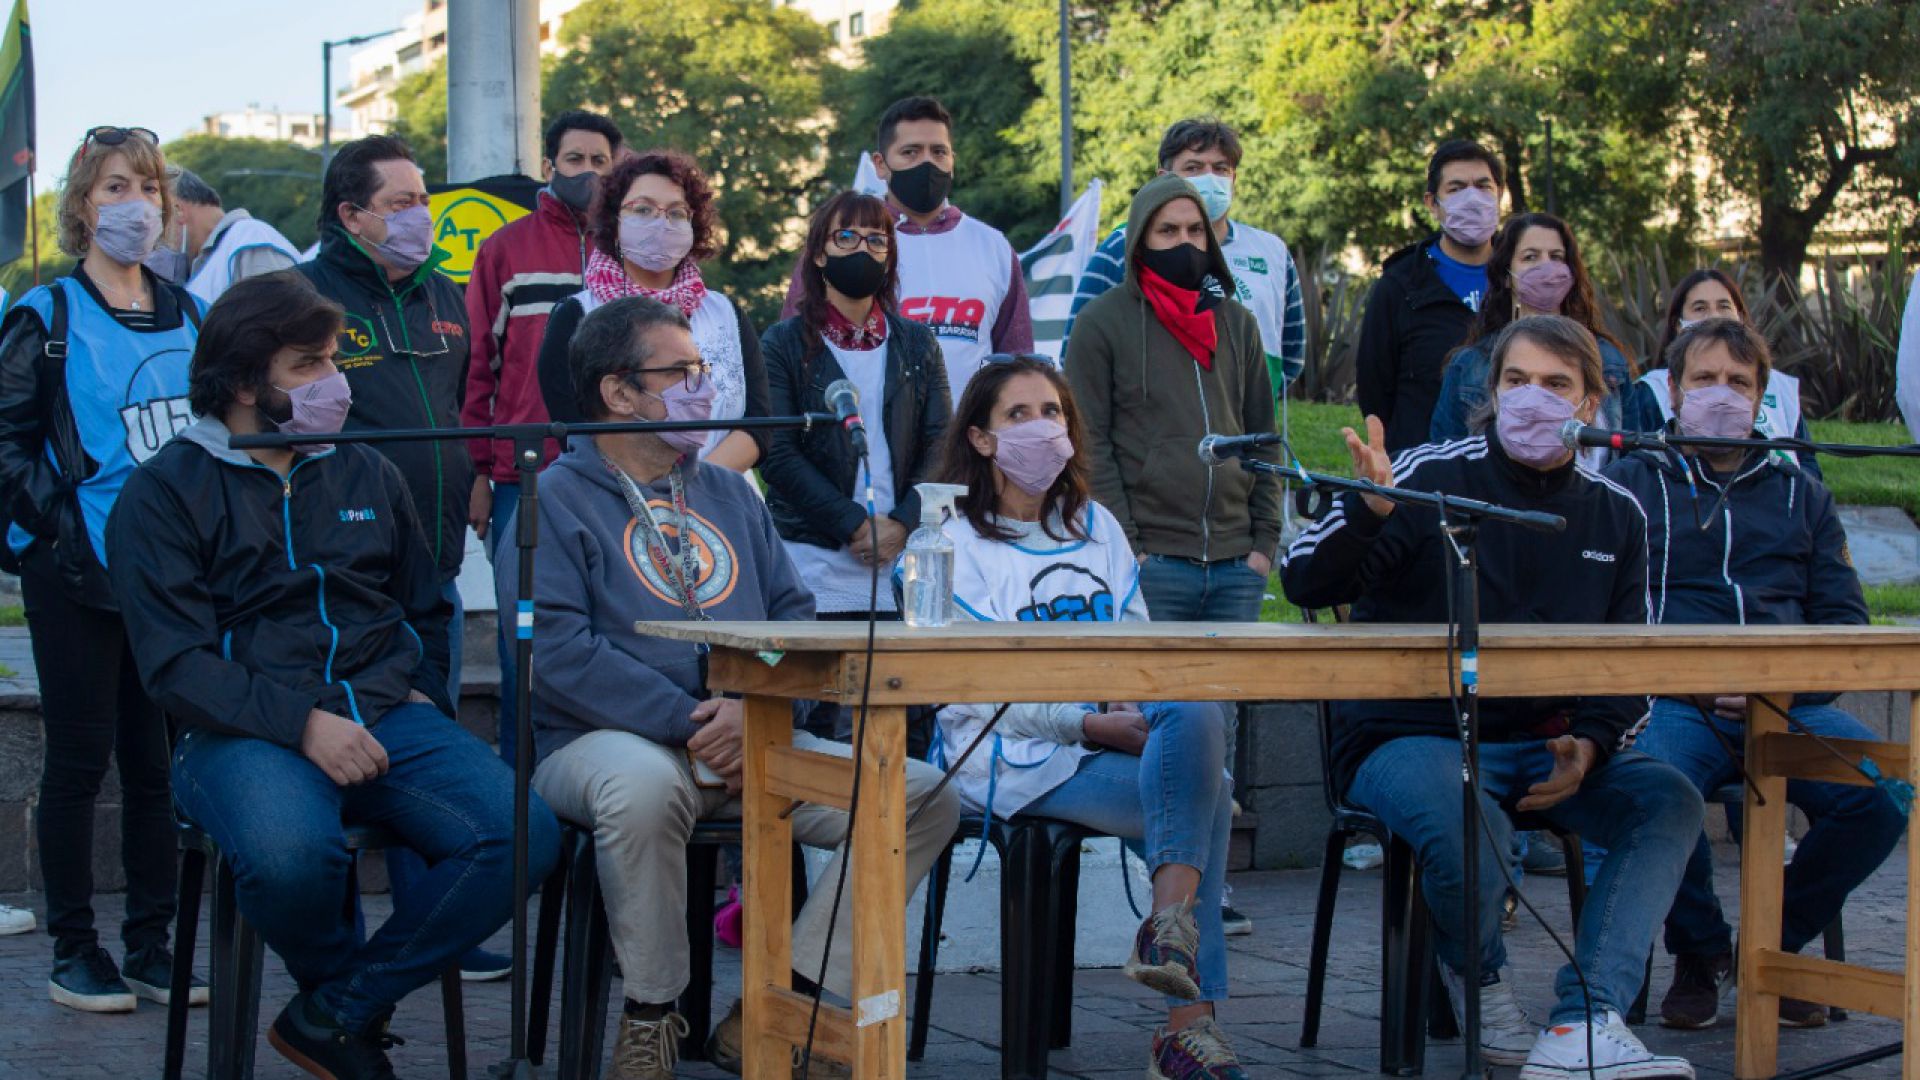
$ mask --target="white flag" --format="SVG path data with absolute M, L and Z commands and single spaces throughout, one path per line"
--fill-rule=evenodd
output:
M 1060 363 L 1076 285 L 1098 244 L 1103 182 L 1094 178 L 1070 208 L 1066 216 L 1041 242 L 1019 256 L 1027 288 L 1036 351 Z
M 877 197 L 884 197 L 887 190 L 886 184 L 878 175 L 873 163 L 871 154 L 863 152 L 859 156 L 859 161 L 852 185 L 852 190 Z

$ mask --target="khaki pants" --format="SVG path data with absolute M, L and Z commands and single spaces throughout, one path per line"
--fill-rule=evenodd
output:
M 535 771 L 533 786 L 560 818 L 593 829 L 598 874 L 627 999 L 647 1005 L 674 1002 L 691 982 L 686 930 L 686 843 L 697 820 L 740 818 L 741 801 L 724 790 L 696 786 L 684 747 L 665 747 L 628 732 L 601 730 L 580 737 L 545 759 Z M 950 787 L 907 831 L 906 853 L 909 894 L 928 871 L 955 833 L 959 814 L 957 794 Z M 794 924 L 793 957 L 796 970 L 810 978 L 818 974 L 841 852 L 814 888 Z M 845 840 L 848 815 L 835 809 L 802 804 L 790 817 L 795 840 L 810 846 L 835 849 Z M 842 900 L 824 987 L 843 998 L 850 995 L 852 894 Z M 940 780 L 940 771 L 921 761 L 908 761 L 905 788 L 910 817 Z M 794 746 L 850 758 L 851 747 L 795 731 Z

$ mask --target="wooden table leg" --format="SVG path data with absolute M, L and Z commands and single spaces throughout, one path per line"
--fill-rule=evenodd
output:
M 1914 899 L 1915 884 L 1920 882 L 1920 846 L 1909 833 L 1907 841 L 1909 878 L 1906 926 L 1906 963 L 1905 967 L 1903 1039 L 1908 1045 L 1908 1052 L 1903 1055 L 1903 1075 L 1906 1080 L 1920 1080 L 1920 1056 L 1913 1052 L 1912 1041 L 1920 1031 L 1920 902 Z M 1920 787 L 1920 753 L 1913 753 L 1914 731 L 1920 730 L 1920 689 L 1911 694 L 1909 735 L 1908 780 Z
M 905 986 L 906 901 L 905 824 L 906 709 L 880 706 L 869 711 L 860 776 L 860 797 L 852 827 L 851 871 L 853 887 L 848 898 L 852 903 L 852 993 L 855 1023 L 853 1074 L 863 1080 L 896 1080 L 905 1076 L 906 1033 Z
M 774 989 L 791 990 L 792 834 L 790 821 L 784 816 L 788 800 L 770 792 L 767 773 L 768 750 L 792 745 L 793 715 L 789 701 L 778 698 L 753 696 L 746 699 L 744 725 L 742 1000 L 745 1037 L 742 1076 L 750 1080 L 787 1080 L 792 1074 L 791 1047 L 769 1031 L 767 995 Z
M 1746 763 L 1753 785 L 1746 793 L 1740 854 L 1740 927 L 1738 939 L 1735 1076 L 1741 1080 L 1762 1080 L 1777 1073 L 1779 997 L 1758 989 L 1759 951 L 1779 952 L 1782 940 L 1784 889 L 1784 847 L 1787 811 L 1785 778 L 1763 775 L 1756 767 L 1758 741 L 1764 734 L 1788 730 L 1782 715 L 1758 702 L 1759 695 L 1750 695 L 1746 727 Z M 1791 705 L 1790 695 L 1772 695 L 1771 703 L 1783 712 Z

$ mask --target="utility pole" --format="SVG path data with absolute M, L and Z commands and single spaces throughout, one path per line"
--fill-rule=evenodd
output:
M 1060 201 L 1060 214 L 1064 219 L 1074 200 L 1072 154 L 1072 115 L 1070 57 L 1071 53 L 1069 0 L 1059 0 L 1059 47 L 1061 178 Z
M 540 77 L 538 46 L 538 0 L 463 0 L 448 5 L 448 175 L 446 181 L 470 181 L 501 174 L 537 175 L 539 163 Z
M 344 39 L 323 42 L 322 134 L 323 138 L 321 169 L 323 176 L 332 154 L 332 119 L 333 83 L 331 75 L 331 53 L 335 47 L 358 46 L 399 32 L 399 27 L 372 34 L 356 36 Z

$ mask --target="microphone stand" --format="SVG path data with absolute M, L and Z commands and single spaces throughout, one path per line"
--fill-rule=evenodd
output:
M 1307 490 L 1351 492 L 1386 499 L 1398 505 L 1426 507 L 1436 510 L 1443 538 L 1449 549 L 1447 591 L 1450 626 L 1449 650 L 1459 652 L 1458 682 L 1449 695 L 1459 706 L 1457 721 L 1462 750 L 1463 867 L 1466 918 L 1463 933 L 1466 968 L 1460 973 L 1464 991 L 1462 1004 L 1463 1078 L 1481 1080 L 1486 1074 L 1480 1039 L 1481 948 L 1479 914 L 1480 803 L 1477 784 L 1480 720 L 1477 657 L 1480 623 L 1477 583 L 1477 532 L 1482 522 L 1498 522 L 1548 532 L 1564 531 L 1565 518 L 1544 512 L 1517 510 L 1482 501 L 1382 486 L 1365 480 L 1311 472 L 1299 465 L 1285 466 L 1243 457 L 1239 465 L 1248 472 L 1269 474 L 1299 481 Z M 1426 972 L 1409 972 L 1407 978 L 1426 979 Z
M 520 491 L 516 507 L 516 543 L 519 555 L 515 634 L 515 768 L 512 947 L 510 1056 L 489 1069 L 489 1074 L 502 1080 L 537 1080 L 537 1064 L 527 1058 L 526 920 L 530 887 L 528 861 L 531 761 L 533 754 L 531 719 L 531 677 L 534 563 L 537 545 L 537 487 L 545 440 L 552 439 L 565 446 L 569 437 L 603 434 L 712 430 L 812 429 L 813 425 L 833 425 L 839 422 L 833 414 L 807 413 L 791 417 L 759 417 L 728 420 L 521 424 L 468 428 L 438 428 L 347 431 L 320 437 L 278 434 L 232 436 L 229 444 L 236 449 L 285 449 L 321 442 L 333 444 L 491 439 L 512 441 Z

